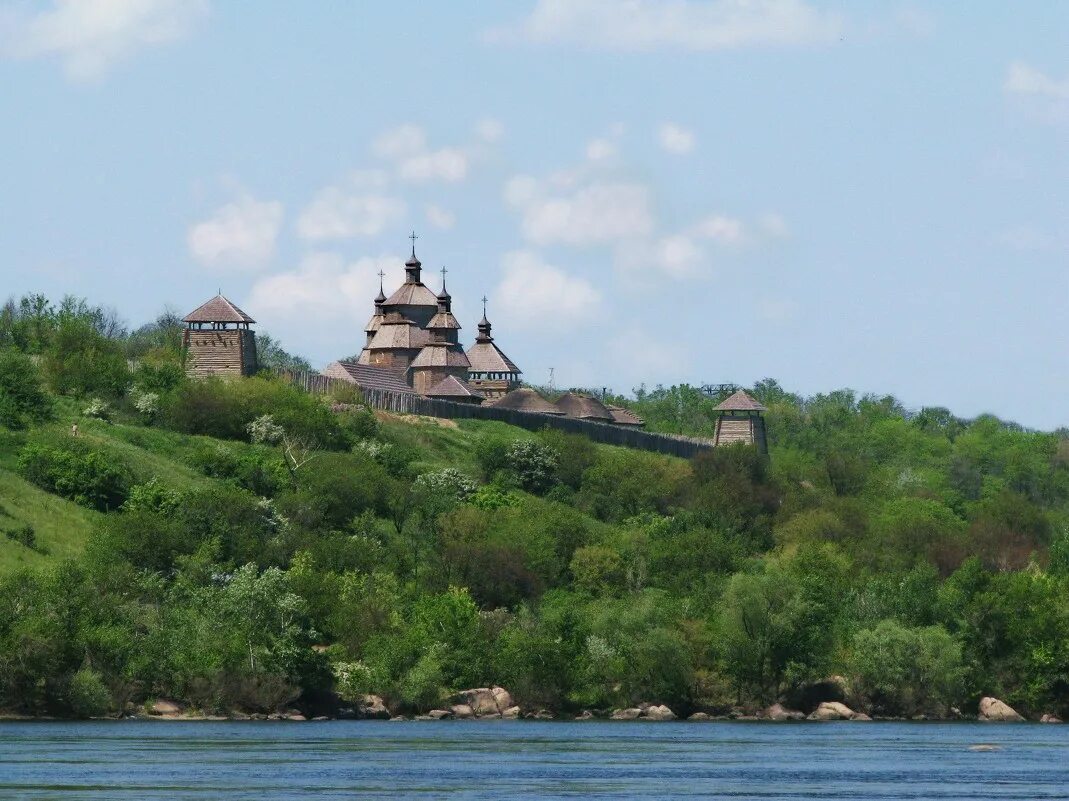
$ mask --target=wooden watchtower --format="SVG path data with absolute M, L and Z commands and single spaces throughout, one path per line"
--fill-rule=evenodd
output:
M 184 318 L 185 328 L 183 339 L 187 375 L 194 378 L 203 378 L 212 376 L 237 377 L 253 375 L 257 369 L 257 353 L 254 333 L 250 327 L 255 321 L 227 299 L 220 294 L 205 303 Z
M 743 390 L 738 390 L 714 409 L 716 416 L 714 438 L 714 446 L 730 445 L 740 442 L 755 446 L 761 454 L 768 454 L 768 449 L 765 424 L 763 413 L 768 409 Z

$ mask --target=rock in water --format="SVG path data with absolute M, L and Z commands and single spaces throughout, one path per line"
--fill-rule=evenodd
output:
M 520 716 L 521 710 L 519 706 L 514 705 L 505 709 L 501 714 L 502 719 L 518 719 Z
M 801 720 L 805 719 L 805 714 L 799 711 L 787 709 L 777 702 L 763 710 L 760 716 L 765 719 L 779 722 L 791 720 Z
M 648 707 L 645 712 L 642 719 L 654 721 L 668 721 L 676 719 L 676 716 L 669 707 L 662 705 L 654 705 Z
M 978 719 L 983 721 L 1002 722 L 1017 722 L 1025 720 L 1022 716 L 1009 706 L 1000 700 L 992 697 L 983 697 L 980 702 Z
M 806 719 L 816 721 L 850 720 L 854 718 L 856 713 L 844 704 L 832 701 L 833 702 L 822 702 Z
M 1041 717 L 1040 722 L 1043 723 L 1062 723 L 1062 720 L 1055 715 L 1050 713 L 1046 713 Z
M 638 708 L 627 708 L 625 709 L 617 709 L 613 711 L 610 717 L 611 720 L 636 720 L 642 715 L 642 709 Z
M 364 695 L 358 704 L 356 712 L 358 717 L 369 719 L 389 719 L 391 715 L 382 698 L 377 695 Z
M 460 704 L 450 707 L 454 717 L 458 719 L 464 719 L 471 718 L 475 715 L 472 707 L 466 704 Z
M 704 712 L 695 712 L 688 717 L 687 720 L 692 721 L 707 721 L 711 720 L 711 716 Z
M 150 709 L 151 714 L 165 716 L 170 716 L 177 715 L 182 713 L 182 707 L 174 702 L 163 699 L 157 699 L 152 705 Z

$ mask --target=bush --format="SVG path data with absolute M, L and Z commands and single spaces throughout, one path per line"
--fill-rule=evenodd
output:
M 950 706 L 960 695 L 962 688 L 962 657 L 960 645 L 942 627 L 908 628 L 892 620 L 883 620 L 875 628 L 858 631 L 854 636 L 850 664 L 855 690 L 868 699 L 874 711 L 888 715 L 945 714 Z
M 28 523 L 21 523 L 9 528 L 4 529 L 4 535 L 9 539 L 29 549 L 33 550 L 37 550 L 36 535 L 34 527 Z
M 108 511 L 120 507 L 126 499 L 130 480 L 129 470 L 112 455 L 90 450 L 67 450 L 40 444 L 29 444 L 21 451 L 18 458 L 18 470 L 24 478 L 43 489 L 84 506 L 101 511 Z
M 551 488 L 556 481 L 556 474 L 559 462 L 557 452 L 550 447 L 533 440 L 517 440 L 510 445 L 507 452 L 507 465 L 516 475 L 522 488 L 536 494 L 543 494 Z
M 52 400 L 44 390 L 37 368 L 28 357 L 11 348 L 2 348 L 0 352 L 0 426 L 15 429 L 21 429 L 33 424 L 43 422 L 52 416 Z
M 56 393 L 84 396 L 97 393 L 109 396 L 120 396 L 129 384 L 130 375 L 127 362 L 120 343 L 106 337 L 98 331 L 87 320 L 72 317 L 61 320 L 43 357 L 43 370 Z
M 99 673 L 91 668 L 83 667 L 71 677 L 68 692 L 69 705 L 74 715 L 81 718 L 98 717 L 107 713 L 112 704 L 111 695 Z

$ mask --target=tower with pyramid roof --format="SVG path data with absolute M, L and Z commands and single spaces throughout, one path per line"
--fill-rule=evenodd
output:
M 488 398 L 499 398 L 519 387 L 522 373 L 515 363 L 495 344 L 491 331 L 492 327 L 487 317 L 486 308 L 487 299 L 483 297 L 483 316 L 478 325 L 478 332 L 474 345 L 468 349 L 467 354 L 470 364 L 468 375 L 468 382 Z
M 768 409 L 743 390 L 738 390 L 713 409 L 716 416 L 714 434 L 714 446 L 722 446 L 742 443 L 756 447 L 761 454 L 768 454 L 768 449 L 765 422 L 763 414 Z
M 203 378 L 214 376 L 227 377 L 237 377 L 253 375 L 257 369 L 257 357 L 255 335 L 250 326 L 256 322 L 225 297 L 219 294 L 185 317 L 183 321 L 186 325 L 183 335 L 183 346 L 186 372 L 190 377 Z
M 443 267 L 442 289 L 436 298 L 436 313 L 427 323 L 426 330 L 430 338 L 409 366 L 410 384 L 417 393 L 435 397 L 446 397 L 459 389 L 465 389 L 470 363 L 459 342 L 460 325 L 451 311 L 451 297 L 447 289 L 445 278 L 446 271 Z M 480 393 L 467 391 L 465 395 L 472 400 L 481 400 Z

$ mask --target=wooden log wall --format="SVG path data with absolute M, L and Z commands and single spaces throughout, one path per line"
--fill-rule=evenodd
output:
M 596 442 L 669 455 L 688 459 L 713 448 L 713 441 L 674 435 L 654 433 L 634 428 L 565 417 L 428 398 L 417 394 L 379 389 L 367 389 L 359 387 L 365 403 L 372 408 L 398 414 L 409 414 L 450 419 L 472 419 L 495 420 L 532 431 L 538 431 L 547 428 L 583 435 Z M 327 393 L 335 383 L 350 387 L 355 385 L 330 377 L 302 371 L 276 370 L 277 374 L 312 393 Z

